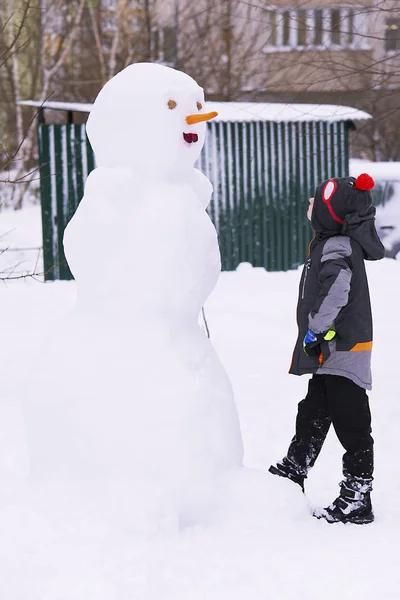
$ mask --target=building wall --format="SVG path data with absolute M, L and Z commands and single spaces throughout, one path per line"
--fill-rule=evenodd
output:
M 397 42 L 397 50 L 387 49 L 386 45 L 385 35 L 387 31 L 386 27 L 397 27 L 397 29 L 391 31 L 400 39 L 400 2 L 397 0 L 384 0 L 380 2 L 376 0 L 374 3 L 377 7 L 370 24 L 370 30 L 373 37 L 373 55 L 375 71 L 374 78 L 375 85 L 382 88 L 400 87 L 400 42 Z
M 400 51 L 390 56 L 385 51 L 385 22 L 387 18 L 400 18 L 400 2 L 396 0 L 300 0 L 275 0 L 271 3 L 258 0 L 154 0 L 148 4 L 154 29 L 154 44 L 159 45 L 152 58 L 173 65 L 172 28 L 178 26 L 178 65 L 187 70 L 209 87 L 209 93 L 221 99 L 229 100 L 219 84 L 225 78 L 224 61 L 233 72 L 243 71 L 244 76 L 235 78 L 237 82 L 245 81 L 243 89 L 237 90 L 238 94 L 263 92 L 267 94 L 299 93 L 304 94 L 345 92 L 349 93 L 377 86 L 400 85 Z M 111 11 L 113 2 L 102 0 Z M 226 51 L 230 36 L 231 48 Z M 130 0 L 112 0 L 122 2 Z
M 400 52 L 394 53 L 391 59 L 385 52 L 385 19 L 400 17 L 400 5 L 393 2 L 387 8 L 398 9 L 391 12 L 385 12 L 379 0 L 365 0 L 362 5 L 341 0 L 317 0 L 301 1 L 275 0 L 273 10 L 260 8 L 260 14 L 266 23 L 266 42 L 259 58 L 259 78 L 257 85 L 268 94 L 289 92 L 296 93 L 312 93 L 353 92 L 400 83 L 398 77 Z

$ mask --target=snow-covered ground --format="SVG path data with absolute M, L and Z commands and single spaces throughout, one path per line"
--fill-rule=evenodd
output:
M 38 205 L 25 208 L 22 210 L 14 211 L 13 209 L 0 211 L 0 277 L 5 278 L 14 278 L 22 276 L 28 273 L 35 273 L 39 274 L 43 272 L 43 266 L 41 216 L 41 207 Z
M 75 282 L 40 283 L 31 279 L 4 284 L 1 290 L 0 405 L 0 598 L 6 600 L 304 600 L 399 599 L 400 473 L 397 460 L 400 414 L 400 395 L 398 381 L 398 337 L 396 328 L 400 294 L 400 262 L 386 259 L 368 265 L 375 324 L 375 346 L 373 358 L 374 388 L 370 395 L 376 444 L 375 523 L 369 526 L 329 525 L 310 517 L 311 507 L 329 504 L 337 495 L 342 451 L 332 431 L 307 484 L 307 498 L 292 484 L 266 473 L 270 463 L 283 456 L 292 435 L 297 402 L 304 397 L 308 378 L 297 378 L 287 374 L 296 332 L 295 309 L 299 272 L 270 273 L 241 264 L 237 272 L 223 274 L 205 309 L 213 342 L 232 380 L 243 433 L 246 469 L 234 476 L 219 493 L 221 501 L 207 523 L 179 531 L 173 527 L 143 535 L 133 532 L 117 514 L 111 522 L 100 519 L 95 505 L 72 508 L 65 488 L 37 504 L 38 495 L 20 485 L 15 475 L 24 457 L 18 397 L 19 386 L 28 372 L 33 358 L 47 335 L 56 333 L 58 319 L 72 307 L 75 297 Z M 20 213 L 21 225 L 14 213 L 0 213 L 0 230 L 9 230 L 9 219 L 14 219 L 14 237 L 19 231 L 28 246 L 41 242 L 36 208 Z M 125 499 L 115 498 L 117 507 Z
M 19 200 L 22 193 L 22 202 L 21 206 L 26 207 L 34 205 L 39 202 L 40 194 L 40 179 L 38 171 L 20 174 L 17 169 L 13 169 L 6 171 L 0 171 L 0 210 L 14 207 Z M 21 182 L 16 185 L 15 181 Z

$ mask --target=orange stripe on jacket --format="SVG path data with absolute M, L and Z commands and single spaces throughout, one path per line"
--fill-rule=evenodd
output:
M 350 352 L 368 351 L 372 350 L 373 344 L 373 343 L 371 340 L 370 342 L 358 343 L 352 348 L 351 348 Z

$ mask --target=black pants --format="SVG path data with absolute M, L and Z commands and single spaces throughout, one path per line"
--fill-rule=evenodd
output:
M 299 403 L 296 424 L 296 432 L 288 451 L 287 456 L 294 464 L 299 473 L 306 475 L 317 459 L 332 423 L 339 440 L 346 451 L 343 457 L 343 472 L 344 478 L 372 482 L 373 466 L 373 439 L 371 435 L 371 415 L 366 391 L 347 378 L 334 375 L 315 375 L 310 379 L 307 397 Z

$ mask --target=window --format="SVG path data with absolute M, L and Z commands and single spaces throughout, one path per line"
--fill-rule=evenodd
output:
M 269 15 L 270 19 L 270 25 L 269 29 L 270 35 L 269 44 L 274 48 L 277 44 L 277 12 L 275 11 L 270 11 Z
M 313 49 L 346 49 L 367 48 L 368 38 L 365 34 L 367 22 L 364 15 L 365 11 L 360 10 L 359 14 L 350 6 L 332 7 L 308 9 L 303 8 L 283 9 L 267 9 L 268 23 L 268 31 L 265 51 L 279 51 Z M 386 34 L 392 36 L 390 43 L 398 48 L 400 43 L 396 37 L 400 30 L 400 21 L 392 22 Z M 397 41 L 392 41 L 394 36 Z
M 347 41 L 349 45 L 352 45 L 354 41 L 354 27 L 355 29 L 354 20 L 354 10 L 350 7 L 348 14 L 348 20 L 347 37 Z
M 320 46 L 322 45 L 323 37 L 323 13 L 322 9 L 316 9 L 314 12 L 314 41 L 313 45 L 316 46 Z
M 307 42 L 307 11 L 302 9 L 297 11 L 298 20 L 297 33 L 297 46 L 306 46 Z
M 331 28 L 330 26 L 331 34 L 331 41 L 333 45 L 340 45 L 341 29 L 341 12 L 339 8 L 330 10 L 331 22 Z
M 177 47 L 176 30 L 174 26 L 167 26 L 163 28 L 163 46 L 164 62 L 168 63 L 175 64 L 177 57 Z
M 176 63 L 177 55 L 177 44 L 175 27 L 171 26 L 166 26 L 159 29 L 154 27 L 152 31 L 151 47 L 153 60 L 170 65 L 174 65 Z
M 387 19 L 385 27 L 385 48 L 386 52 L 393 52 L 400 51 L 400 19 Z
M 156 61 L 160 60 L 161 56 L 162 50 L 160 46 L 160 30 L 156 28 L 152 28 L 151 39 L 151 51 L 152 59 Z
M 285 11 L 283 14 L 283 44 L 284 46 L 288 46 L 290 41 L 290 15 L 289 11 Z

